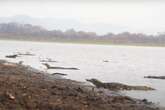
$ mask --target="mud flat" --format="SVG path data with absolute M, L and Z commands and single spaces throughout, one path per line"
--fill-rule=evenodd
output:
M 130 97 L 118 95 L 108 95 L 103 93 L 105 92 L 99 92 L 95 91 L 88 86 L 83 85 L 79 82 L 74 81 L 67 79 L 57 79 L 51 75 L 34 69 L 30 67 L 8 62 L 4 61 L 0 61 L 0 110 L 159 110 L 154 104 L 149 102 L 145 100 L 134 99 Z

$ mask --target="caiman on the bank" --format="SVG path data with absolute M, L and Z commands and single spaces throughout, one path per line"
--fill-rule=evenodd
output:
M 113 82 L 109 83 L 105 83 L 100 81 L 96 79 L 87 79 L 87 81 L 92 83 L 98 88 L 103 88 L 108 89 L 113 91 L 126 90 L 141 90 L 146 91 L 150 90 L 154 90 L 156 89 L 146 86 L 132 86 L 120 83 Z

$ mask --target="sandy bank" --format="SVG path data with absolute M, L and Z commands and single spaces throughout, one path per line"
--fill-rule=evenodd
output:
M 4 61 L 0 61 L 0 110 L 157 110 L 159 109 L 152 104 L 153 103 L 148 102 L 145 100 L 139 100 L 135 99 L 125 96 L 116 95 L 116 96 L 111 95 L 107 95 L 103 93 L 94 91 L 90 88 L 81 84 L 81 83 L 67 79 L 57 79 L 46 73 L 41 72 L 29 67 L 24 66 L 12 63 L 9 63 Z

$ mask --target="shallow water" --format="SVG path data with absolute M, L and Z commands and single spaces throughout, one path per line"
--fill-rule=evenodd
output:
M 44 65 L 41 64 L 40 60 L 47 58 L 51 58 L 57 62 L 49 64 L 56 66 L 69 67 L 75 67 L 81 70 L 49 70 L 50 73 L 56 72 L 60 72 L 68 74 L 67 78 L 68 78 L 80 81 L 84 81 L 89 78 L 96 78 L 103 81 L 110 82 L 119 82 L 127 84 L 136 85 L 145 85 L 150 86 L 156 89 L 156 91 L 151 91 L 145 92 L 139 91 L 123 92 L 123 93 L 134 97 L 143 99 L 144 98 L 148 99 L 163 106 L 165 105 L 165 85 L 164 87 L 165 80 L 147 79 L 142 78 L 148 75 L 165 75 L 165 47 L 146 47 L 124 46 L 100 45 L 67 44 L 59 43 L 43 43 L 29 42 L 7 41 L 0 41 L 0 59 L 6 59 L 9 61 L 15 62 L 24 61 L 24 64 L 29 65 L 41 70 L 47 71 Z M 5 55 L 9 55 L 18 52 L 24 52 L 30 52 L 36 55 L 34 56 L 23 56 L 13 59 L 5 58 Z M 107 60 L 110 62 L 103 62 Z

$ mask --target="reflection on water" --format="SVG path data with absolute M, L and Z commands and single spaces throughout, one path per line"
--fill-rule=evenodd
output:
M 50 58 L 58 62 L 54 62 L 48 63 L 55 66 L 70 67 L 75 67 L 81 69 L 76 71 L 74 70 L 47 70 L 51 73 L 56 72 L 64 73 L 68 74 L 67 78 L 76 80 L 83 81 L 88 78 L 96 78 L 108 82 L 119 82 L 127 84 L 138 85 L 145 85 L 150 86 L 157 89 L 156 91 L 142 92 L 123 92 L 131 96 L 139 98 L 146 98 L 150 100 L 162 104 L 160 105 L 165 105 L 165 94 L 164 96 L 165 91 L 164 84 L 165 80 L 161 80 L 145 79 L 142 77 L 149 75 L 165 75 L 165 47 L 146 47 L 124 46 L 98 45 L 91 45 L 73 44 L 51 43 L 41 43 L 27 42 L 5 41 L 0 41 L 0 59 L 4 59 L 6 55 L 12 54 L 18 52 L 30 52 L 36 55 L 34 56 L 22 56 L 15 59 L 6 59 L 14 62 L 24 61 L 24 64 L 30 65 L 34 67 L 42 70 L 47 71 L 44 65 L 41 64 L 40 60 Z

